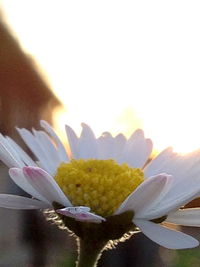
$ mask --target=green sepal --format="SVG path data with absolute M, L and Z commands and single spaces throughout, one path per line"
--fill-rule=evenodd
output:
M 116 240 L 122 237 L 124 234 L 135 230 L 136 228 L 132 221 L 134 216 L 134 212 L 132 211 L 127 211 L 118 215 L 113 215 L 106 218 L 106 221 L 103 221 L 100 223 L 84 222 L 78 221 L 73 218 L 72 218 L 58 214 L 59 218 L 61 218 L 65 226 L 72 232 L 77 236 L 82 239 L 88 238 L 88 240 L 93 240 L 93 241 L 97 240 L 104 243 L 104 242 L 108 242 L 110 240 Z M 63 208 L 62 206 L 57 203 L 53 203 L 53 205 L 55 209 L 59 209 Z

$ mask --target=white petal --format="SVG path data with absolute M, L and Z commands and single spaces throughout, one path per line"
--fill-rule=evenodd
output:
M 53 175 L 55 175 L 57 168 L 63 161 L 60 159 L 59 154 L 57 149 L 53 144 L 51 140 L 47 134 L 45 132 L 41 131 L 37 131 L 33 129 L 33 132 L 36 140 L 38 144 L 43 152 L 45 156 L 45 161 L 48 162 L 48 173 L 50 173 Z
M 173 163 L 174 158 L 178 155 L 174 153 L 173 152 L 172 148 L 168 148 L 163 151 L 147 165 L 148 166 L 144 169 L 145 177 L 150 177 L 157 174 L 164 172 L 170 173 L 171 175 L 171 172 L 167 172 L 169 171 L 165 169 L 166 162 L 167 164 L 169 161 Z
M 3 145 L 8 152 L 11 157 L 12 155 L 12 157 L 19 165 L 17 166 L 23 167 L 24 165 L 24 164 L 21 160 L 19 156 L 19 155 L 14 148 L 5 137 L 1 134 L 0 135 L 0 141 L 1 145 Z
M 78 140 L 78 138 L 72 128 L 67 125 L 65 127 L 67 135 L 68 141 L 70 146 L 71 154 L 72 152 L 72 157 L 76 159 L 79 158 Z
M 14 157 L 10 151 L 6 148 L 4 144 L 0 143 L 0 159 L 6 166 L 11 167 L 22 167 L 25 165 L 19 161 L 18 160 L 18 159 Z
M 114 142 L 114 158 L 119 164 L 123 162 L 119 161 L 121 160 L 121 155 L 123 150 L 124 152 L 124 148 L 126 144 L 127 140 L 123 134 L 119 134 L 115 137 Z
M 165 174 L 160 174 L 162 175 L 155 176 L 147 179 L 141 184 L 140 184 L 132 194 L 128 196 L 126 200 L 124 201 L 116 212 L 116 214 L 119 214 L 128 210 L 133 210 L 135 214 L 135 215 L 140 214 L 142 215 L 144 211 L 153 205 L 154 201 L 155 201 L 162 196 L 164 190 L 166 185 L 168 186 L 168 184 L 169 176 Z
M 165 247 L 169 249 L 180 249 L 191 248 L 195 247 L 199 245 L 198 241 L 192 237 L 183 233 L 173 230 L 167 228 L 158 224 L 153 223 L 153 222 L 141 220 L 134 220 L 133 222 L 137 225 L 144 234 L 153 241 L 164 247 Z
M 200 189 L 200 178 L 198 174 L 198 172 L 196 175 L 189 177 L 185 177 L 182 182 L 183 182 L 183 186 L 180 182 L 180 184 L 174 184 L 175 177 L 173 177 L 173 183 L 170 189 L 166 194 L 161 201 L 154 206 L 152 210 L 149 209 L 148 214 L 146 212 L 146 214 L 145 218 L 149 219 L 156 218 L 166 215 L 172 211 L 178 210 L 180 207 L 185 205 L 194 199 L 199 195 Z M 185 188 L 185 183 L 187 186 L 187 188 Z
M 110 133 L 108 132 L 104 132 L 97 140 L 98 145 L 99 157 L 101 159 L 114 159 L 114 148 L 115 142 L 114 144 L 114 139 Z
M 42 209 L 49 208 L 49 206 L 47 203 L 43 202 L 33 199 L 20 196 L 5 194 L 0 194 L 0 207 L 15 209 Z
M 182 209 L 175 212 L 169 214 L 166 220 L 168 222 L 181 225 L 187 226 L 200 227 L 200 209 L 198 208 L 192 208 L 190 209 Z
M 14 183 L 17 185 L 26 192 L 35 198 L 39 199 L 40 200 L 50 204 L 49 201 L 40 194 L 39 193 L 39 192 L 32 187 L 32 186 L 27 180 L 23 173 L 23 170 L 20 168 L 13 168 L 9 169 L 9 174 Z
M 146 147 L 146 154 L 144 155 L 146 158 L 146 162 L 148 160 L 152 152 L 153 148 L 153 143 L 151 139 L 147 138 L 145 143 Z
M 82 207 L 69 207 L 61 209 L 55 211 L 65 216 L 67 216 L 75 219 L 79 221 L 84 221 L 96 223 L 100 223 L 106 219 L 98 215 L 94 214 L 90 212 L 90 208 L 80 206 Z
M 44 152 L 38 143 L 36 139 L 32 134 L 31 132 L 25 129 L 22 129 L 16 128 L 18 132 L 22 138 L 25 143 L 30 149 L 32 151 L 39 161 L 41 166 L 46 170 L 49 170 L 50 166 L 51 167 L 48 162 L 48 161 Z
M 143 131 L 141 129 L 137 129 L 132 135 L 127 142 L 121 157 L 121 162 L 124 162 L 129 164 L 129 166 L 134 167 L 139 167 L 139 168 L 143 167 L 150 155 L 152 150 L 152 143 L 150 139 L 145 139 Z
M 15 150 L 20 157 L 23 162 L 27 165 L 32 166 L 36 166 L 35 162 L 34 162 L 31 158 L 14 140 L 7 136 L 6 137 L 7 141 L 11 144 L 9 145 L 12 145 Z
M 51 203 L 56 202 L 64 206 L 71 206 L 70 202 L 64 194 L 63 192 L 53 178 L 53 177 L 48 174 L 48 173 L 41 169 L 36 167 L 23 167 L 23 172 L 26 177 L 26 178 L 36 191 L 44 197 Z
M 181 173 L 177 175 L 175 172 L 174 175 L 173 175 L 173 171 L 169 174 L 171 174 L 174 176 L 174 184 L 172 189 L 169 193 L 167 197 L 169 199 L 173 199 L 176 194 L 177 199 L 180 196 L 184 194 L 182 193 L 186 193 L 189 195 L 191 193 L 196 191 L 196 193 L 200 192 L 200 175 L 199 177 L 200 169 L 200 164 L 198 163 L 194 166 L 187 170 L 186 171 L 186 167 L 184 165 L 188 166 L 189 165 L 186 161 L 185 163 L 183 162 L 180 167 L 178 166 L 176 167 L 184 170 L 184 173 Z
M 183 183 L 183 179 L 187 179 L 184 181 L 188 182 L 191 180 L 187 178 L 194 175 L 192 174 L 198 174 L 200 170 L 200 163 L 199 165 L 200 157 L 200 151 L 196 151 L 196 152 L 184 155 L 176 154 L 178 153 L 173 153 L 172 149 L 168 148 L 162 152 L 154 159 L 150 162 L 144 170 L 145 176 L 147 177 L 158 174 L 163 172 L 168 173 L 174 176 L 175 178 L 174 180 L 175 184 L 178 184 L 182 186 L 186 189 L 188 188 L 188 184 Z
M 173 184 L 171 188 L 164 198 L 163 198 L 161 203 L 156 208 L 152 214 L 152 216 L 157 216 L 156 210 L 163 213 L 163 215 L 167 215 L 170 211 L 179 209 L 181 206 L 186 204 L 190 201 L 197 197 L 200 191 L 200 175 L 199 177 L 200 169 L 200 163 L 199 165 L 200 157 L 200 151 L 198 150 L 192 153 L 185 155 L 181 155 L 173 153 L 171 149 L 166 149 L 146 167 L 144 171 L 146 175 L 150 175 L 158 173 L 156 172 L 164 171 L 174 176 Z
M 92 131 L 89 126 L 83 123 L 82 124 L 82 131 L 81 135 L 79 139 L 79 157 L 85 159 L 94 159 L 98 157 L 98 150 L 97 141 L 95 137 L 93 132 Z
M 58 152 L 60 156 L 61 161 L 66 162 L 70 161 L 69 160 L 68 156 L 64 147 L 62 143 L 57 135 L 53 129 L 46 121 L 42 120 L 40 122 L 41 125 L 46 131 L 55 141 L 57 145 L 58 151 Z

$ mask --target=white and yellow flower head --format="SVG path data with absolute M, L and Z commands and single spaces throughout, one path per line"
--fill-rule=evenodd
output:
M 65 126 L 71 151 L 71 156 L 69 156 L 61 142 L 51 127 L 44 121 L 40 122 L 45 131 L 35 131 L 31 132 L 25 129 L 17 129 L 23 140 L 33 153 L 37 160 L 33 160 L 9 137 L 0 136 L 0 158 L 9 168 L 10 177 L 16 184 L 34 198 L 29 198 L 5 194 L 0 194 L 0 206 L 5 208 L 24 209 L 53 209 L 63 221 L 64 225 L 81 238 L 85 238 L 85 232 L 91 238 L 101 240 L 105 243 L 110 240 L 118 239 L 126 233 L 138 228 L 148 237 L 162 246 L 173 249 L 191 248 L 198 245 L 198 241 L 190 236 L 166 227 L 165 222 L 190 226 L 200 226 L 200 209 L 182 209 L 184 205 L 200 195 L 200 151 L 183 156 L 175 153 L 169 147 L 147 164 L 152 148 L 152 143 L 150 139 L 146 139 L 142 130 L 137 130 L 128 140 L 121 134 L 113 138 L 110 133 L 105 133 L 97 139 L 88 125 L 82 124 L 83 130 L 79 138 L 69 126 Z

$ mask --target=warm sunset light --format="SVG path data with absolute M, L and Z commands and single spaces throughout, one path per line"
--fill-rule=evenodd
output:
M 132 131 L 139 127 L 144 129 L 147 137 L 153 138 L 156 150 L 160 150 L 169 145 L 179 152 L 187 152 L 200 148 L 200 106 L 199 102 L 200 82 L 199 76 L 200 70 L 200 39 L 199 35 L 200 19 L 199 15 L 200 7 L 199 1 L 79 1 L 17 1 L 8 0 L 0 2 L 6 20 L 18 38 L 24 50 L 34 57 L 55 93 L 64 104 L 64 109 L 55 111 L 56 126 L 61 127 L 66 122 L 79 131 L 82 120 L 91 125 L 97 135 L 106 130 L 111 132 L 115 135 L 119 132 L 123 132 L 127 137 Z

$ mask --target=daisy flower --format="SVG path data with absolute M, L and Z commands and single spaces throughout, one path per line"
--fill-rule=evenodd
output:
M 82 123 L 82 131 L 79 138 L 69 126 L 65 126 L 71 153 L 68 154 L 55 132 L 47 122 L 40 121 L 44 131 L 17 129 L 21 137 L 34 155 L 34 160 L 9 137 L 0 135 L 0 158 L 9 168 L 9 175 L 14 182 L 31 196 L 30 198 L 6 194 L 0 194 L 0 206 L 5 208 L 22 209 L 50 209 L 54 211 L 65 226 L 80 238 L 80 251 L 82 243 L 90 243 L 93 251 L 99 247 L 104 247 L 109 240 L 117 240 L 125 234 L 138 229 L 149 238 L 160 245 L 170 249 L 180 249 L 196 247 L 199 243 L 195 238 L 170 228 L 171 224 L 200 227 L 200 209 L 184 209 L 183 206 L 200 195 L 200 150 L 186 155 L 175 154 L 170 147 L 160 153 L 155 159 L 148 161 L 152 150 L 152 141 L 145 138 L 142 130 L 136 130 L 128 140 L 121 134 L 114 137 L 108 132 L 104 133 L 97 139 L 88 125 Z M 88 258 L 88 247 L 85 251 L 80 252 L 80 258 Z

